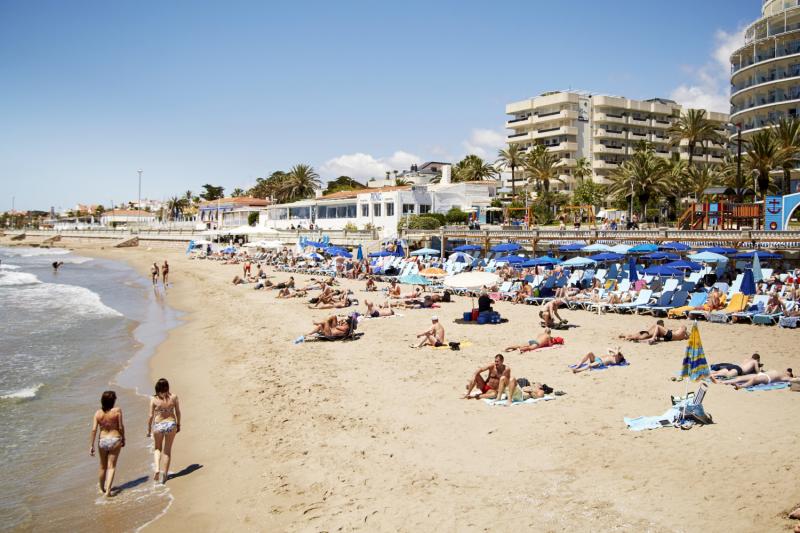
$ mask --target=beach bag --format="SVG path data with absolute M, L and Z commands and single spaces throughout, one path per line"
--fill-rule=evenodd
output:
M 448 343 L 449 346 L 452 351 L 460 351 L 460 342 L 452 342 L 452 341 Z
M 679 422 L 689 421 L 694 423 L 698 423 L 703 425 L 708 424 L 712 424 L 713 422 L 711 415 L 707 414 L 701 404 L 691 404 L 686 406 L 685 411 L 682 407 L 678 417 Z

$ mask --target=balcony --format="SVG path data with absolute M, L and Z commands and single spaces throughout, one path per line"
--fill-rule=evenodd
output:
M 622 130 L 614 130 L 604 129 L 600 128 L 602 129 L 598 129 L 594 132 L 594 136 L 598 138 L 624 139 L 626 138 L 626 133 Z
M 598 123 L 628 124 L 627 118 L 623 115 L 620 115 L 604 113 L 595 113 L 594 118 L 594 122 Z
M 601 159 L 596 159 L 593 163 L 593 168 L 597 170 L 614 170 L 618 168 L 620 163 L 616 162 L 600 160 Z
M 593 153 L 604 153 L 621 154 L 621 155 L 626 153 L 626 148 L 623 146 L 610 146 L 602 144 L 593 144 Z
M 736 115 L 751 110 L 787 103 L 800 102 L 800 88 L 795 88 L 792 93 L 774 97 L 762 98 L 758 98 L 755 100 L 739 106 L 733 105 L 731 107 L 731 118 Z
M 563 126 L 556 127 L 539 129 L 538 131 L 531 132 L 531 139 L 538 139 L 560 135 L 566 135 L 577 136 L 577 127 Z
M 517 143 L 529 141 L 531 140 L 531 132 L 525 132 L 521 133 L 517 133 L 511 134 L 507 136 L 507 142 L 512 143 Z
M 548 145 L 547 150 L 551 152 L 565 152 L 563 151 L 573 152 L 577 151 L 578 147 L 577 142 L 564 142 L 554 145 Z

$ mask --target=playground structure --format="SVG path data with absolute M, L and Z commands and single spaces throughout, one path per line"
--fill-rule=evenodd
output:
M 722 230 L 739 229 L 743 227 L 748 227 L 754 229 L 761 229 L 764 215 L 763 204 L 759 203 L 739 203 L 724 201 L 716 202 L 695 202 L 689 205 L 679 218 L 677 222 L 677 228 L 684 230 Z
M 573 223 L 576 212 L 580 217 L 581 222 L 585 215 L 587 223 L 591 226 L 595 226 L 595 213 L 594 206 L 590 205 L 569 205 L 560 207 L 560 215 L 563 215 L 565 224 Z
M 535 225 L 535 216 L 533 206 L 529 206 L 525 207 L 503 207 L 503 213 L 504 219 L 509 221 L 512 220 L 514 212 L 523 211 L 524 213 L 524 224 L 526 229 L 530 229 L 531 225 Z

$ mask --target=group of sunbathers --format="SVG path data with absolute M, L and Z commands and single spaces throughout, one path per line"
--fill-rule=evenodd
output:
M 664 342 L 686 340 L 690 337 L 686 326 L 681 326 L 674 330 L 666 328 L 664 321 L 660 319 L 650 328 L 645 330 L 641 330 L 636 333 L 630 334 L 620 334 L 619 338 L 625 340 L 635 342 L 648 341 L 649 344 L 654 344 L 658 342 Z
M 532 383 L 525 378 L 514 379 L 512 375 L 510 366 L 506 365 L 502 354 L 496 354 L 494 362 L 476 370 L 466 387 L 465 399 L 491 399 L 502 400 L 504 392 L 508 406 L 514 401 L 524 401 L 532 398 L 537 399 L 553 393 L 553 388 L 543 383 Z M 483 373 L 487 373 L 485 379 Z

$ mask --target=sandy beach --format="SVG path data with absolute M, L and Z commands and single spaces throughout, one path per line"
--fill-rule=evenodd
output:
M 503 408 L 460 399 L 467 378 L 507 345 L 522 343 L 539 331 L 536 307 L 503 303 L 496 305 L 509 323 L 483 326 L 455 324 L 470 303 L 462 297 L 434 311 L 406 310 L 403 317 L 364 320 L 358 327 L 365 335 L 353 342 L 290 342 L 329 311 L 308 309 L 302 299 L 278 300 L 271 293 L 229 283 L 242 266 L 187 259 L 181 251 L 156 249 L 102 249 L 82 247 L 80 252 L 126 261 L 143 271 L 154 261 L 169 260 L 172 268 L 167 303 L 186 313 L 183 325 L 173 330 L 152 361 L 153 377 L 167 376 L 183 404 L 183 428 L 176 440 L 172 470 L 190 472 L 169 482 L 175 502 L 150 529 L 241 530 L 265 531 L 418 530 L 474 531 L 534 527 L 544 531 L 571 530 L 591 526 L 594 530 L 653 531 L 781 531 L 794 526 L 784 516 L 800 502 L 797 456 L 800 432 L 793 422 L 800 413 L 800 395 L 786 390 L 759 392 L 735 391 L 732 387 L 712 386 L 703 404 L 717 423 L 684 431 L 668 428 L 637 433 L 627 430 L 622 417 L 662 414 L 670 406 L 670 395 L 684 394 L 686 384 L 670 380 L 680 368 L 685 343 L 622 344 L 631 366 L 574 375 L 567 368 L 588 350 L 605 350 L 619 333 L 636 331 L 653 322 L 650 317 L 591 314 L 582 310 L 563 313 L 576 328 L 561 332 L 566 346 L 525 354 L 507 354 L 514 376 L 544 382 L 567 393 L 553 401 Z M 757 350 L 768 368 L 797 367 L 797 330 L 702 323 L 701 334 L 709 362 L 737 362 Z M 415 334 L 428 327 L 433 313 L 438 314 L 449 339 L 463 342 L 462 351 L 408 348 Z M 364 302 L 363 283 L 343 281 Z M 289 275 L 268 271 L 273 280 L 285 280 Z

